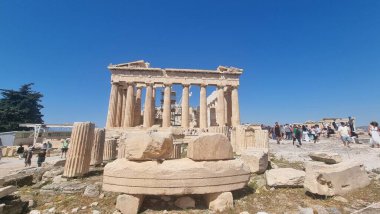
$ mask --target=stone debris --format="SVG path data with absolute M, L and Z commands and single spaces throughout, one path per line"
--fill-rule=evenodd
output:
M 96 185 L 88 185 L 85 189 L 85 190 L 83 195 L 89 197 L 98 197 L 100 193 L 99 187 Z
M 122 194 L 117 197 L 116 205 L 116 209 L 117 209 L 123 214 L 134 214 L 138 213 L 138 211 L 141 205 L 144 198 L 144 196 L 140 195 L 132 195 Z
M 41 193 L 53 194 L 58 193 L 67 193 L 69 194 L 74 193 L 83 192 L 87 185 L 86 184 L 79 181 L 72 181 L 72 182 L 54 183 L 43 186 L 40 190 Z
M 32 210 L 28 213 L 31 214 L 40 214 L 42 213 L 38 210 Z
M 153 133 L 140 133 L 128 136 L 125 140 L 124 145 L 125 145 L 124 150 L 124 157 L 130 160 L 149 160 L 162 159 L 166 159 L 170 158 L 170 156 L 173 150 L 173 138 L 170 133 L 162 132 L 157 132 Z
M 187 157 L 193 160 L 199 161 L 220 160 L 226 160 L 233 159 L 233 149 L 231 144 L 226 136 L 222 134 L 202 134 L 196 138 L 188 144 L 187 153 Z
M 98 202 L 94 202 L 90 204 L 91 207 L 95 207 L 98 206 L 99 203 Z
M 271 187 L 302 187 L 304 182 L 305 176 L 305 172 L 300 170 L 298 170 L 291 168 L 279 168 L 277 169 L 272 169 L 265 172 L 266 181 L 268 186 Z
M 216 212 L 222 213 L 226 212 L 230 209 L 233 209 L 233 196 L 231 192 L 225 192 L 221 193 L 214 193 L 205 195 L 205 199 L 207 204 L 208 204 L 209 210 Z
M 79 207 L 75 208 L 74 207 L 71 211 L 71 213 L 77 213 L 79 211 Z
M 251 173 L 261 174 L 265 172 L 267 170 L 268 166 L 268 150 L 266 149 L 247 149 L 249 150 L 244 150 L 241 154 L 241 159 L 250 169 Z
M 182 209 L 195 208 L 195 200 L 192 198 L 188 196 L 184 196 L 186 197 L 181 197 L 176 200 L 174 204 L 178 207 Z
M 337 201 L 344 203 L 348 203 L 348 200 L 341 196 L 336 196 L 333 198 L 336 202 Z
M 308 191 L 315 194 L 328 196 L 341 195 L 358 188 L 362 188 L 370 184 L 370 180 L 363 166 L 359 163 L 352 161 L 345 161 L 337 164 L 329 165 L 324 163 L 314 162 L 305 162 L 306 175 L 304 184 L 304 188 Z
M 339 154 L 335 153 L 321 152 L 313 152 L 309 154 L 309 156 L 312 160 L 317 161 L 323 162 L 327 164 L 336 164 L 342 162 L 342 158 Z
M 5 187 L 0 188 L 0 199 L 13 193 L 18 190 L 17 189 L 15 186 L 7 186 Z
M 299 207 L 299 211 L 298 214 L 314 214 L 314 210 L 311 208 L 305 208 Z
M 3 185 L 5 181 L 3 178 L 0 178 L 0 186 L 4 186 Z

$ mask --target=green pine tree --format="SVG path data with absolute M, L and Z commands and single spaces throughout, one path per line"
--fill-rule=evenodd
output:
M 41 98 L 44 96 L 39 92 L 34 91 L 30 88 L 34 85 L 32 83 L 21 85 L 19 90 L 0 89 L 0 92 L 2 97 L 0 100 L 0 132 L 12 131 L 23 130 L 28 130 L 28 128 L 19 127 L 19 123 L 43 123 L 41 111 L 43 107 L 41 104 Z

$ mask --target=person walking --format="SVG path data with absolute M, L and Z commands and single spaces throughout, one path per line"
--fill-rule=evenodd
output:
M 297 140 L 299 144 L 299 145 L 296 146 L 298 147 L 302 146 L 302 132 L 298 126 L 296 125 L 294 125 L 293 128 L 293 146 L 296 140 Z
M 275 124 L 274 131 L 277 142 L 277 144 L 280 144 L 282 136 L 281 135 L 281 129 L 277 121 Z
M 292 138 L 292 132 L 289 124 L 286 124 L 285 126 L 286 140 L 291 140 Z
M 341 126 L 338 128 L 338 132 L 340 137 L 343 142 L 344 146 L 348 146 L 346 147 L 350 148 L 349 143 L 351 142 L 350 131 L 349 126 L 348 128 L 344 122 L 341 122 Z
M 370 143 L 371 147 L 373 148 L 378 147 L 376 148 L 380 148 L 380 136 L 379 132 L 378 123 L 374 121 L 370 123 L 368 129 L 369 135 L 371 136 Z
M 20 145 L 17 149 L 16 153 L 18 154 L 19 160 L 22 160 L 24 151 L 25 150 L 23 146 L 24 145 Z
M 61 152 L 61 158 L 63 158 L 63 154 L 66 159 L 66 156 L 68 149 L 69 144 L 68 139 L 64 139 L 61 143 L 62 143 Z
M 46 149 L 41 149 L 41 150 L 38 154 L 37 163 L 38 167 L 41 167 L 43 162 L 45 162 L 46 154 Z
M 24 151 L 24 155 L 23 155 L 25 159 L 25 167 L 29 166 L 30 168 L 31 164 L 31 160 L 33 155 L 33 147 L 32 147 L 29 145 L 27 150 Z

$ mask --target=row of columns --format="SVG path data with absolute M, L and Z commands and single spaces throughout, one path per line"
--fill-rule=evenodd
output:
M 136 86 L 136 91 L 134 84 L 128 83 L 124 85 L 120 85 L 116 83 L 112 83 L 106 126 L 107 128 L 116 127 L 129 127 L 138 126 L 142 123 L 144 127 L 150 127 L 154 125 L 155 115 L 155 89 L 153 88 L 153 84 L 146 84 L 145 102 L 144 109 L 143 121 L 141 121 L 141 100 L 142 86 Z M 219 126 L 224 126 L 227 124 L 231 124 L 232 126 L 236 126 L 240 124 L 240 119 L 238 95 L 238 91 L 237 87 L 227 86 L 226 93 L 231 93 L 225 96 L 225 86 L 218 86 L 218 103 L 216 112 L 217 114 L 217 122 Z M 171 127 L 171 84 L 164 84 L 164 97 L 162 119 L 162 127 Z M 181 126 L 184 128 L 188 128 L 190 123 L 189 118 L 189 89 L 190 85 L 183 85 L 182 96 L 182 117 Z M 202 128 L 207 128 L 207 102 L 206 85 L 200 85 L 200 104 L 199 127 Z

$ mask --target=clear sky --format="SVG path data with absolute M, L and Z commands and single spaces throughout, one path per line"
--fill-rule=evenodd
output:
M 324 117 L 338 117 L 357 116 L 359 125 L 365 125 L 371 120 L 380 120 L 380 0 L 318 0 L 206 1 L 202 0 L 182 1 L 143 1 L 100 1 L 2 0 L 0 6 L 0 88 L 16 89 L 22 84 L 31 82 L 35 83 L 34 89 L 43 93 L 44 119 L 46 123 L 59 123 L 79 121 L 94 121 L 100 127 L 105 125 L 110 88 L 110 73 L 106 67 L 111 63 L 115 64 L 143 59 L 155 67 L 215 69 L 219 65 L 233 66 L 244 69 L 240 84 L 239 93 L 242 122 L 264 123 L 285 122 L 302 122 L 308 120 L 318 120 Z M 199 105 L 199 88 L 192 87 L 191 106 Z

